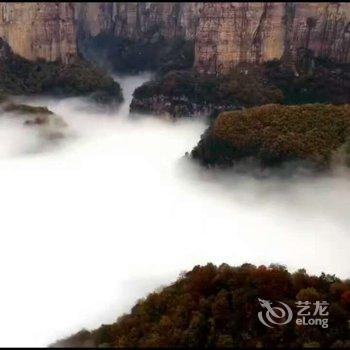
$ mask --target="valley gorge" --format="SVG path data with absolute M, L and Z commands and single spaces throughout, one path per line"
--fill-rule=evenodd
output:
M 0 346 L 60 347 L 243 348 L 350 348 L 350 217 L 350 3 L 340 2 L 33 2 L 0 2 L 0 261 Z M 298 312 L 305 302 L 313 313 L 303 320 L 316 322 L 299 324 Z
M 66 66 L 86 60 L 108 72 L 126 74 L 150 71 L 157 73 L 154 80 L 136 91 L 131 106 L 133 112 L 164 114 L 172 117 L 205 115 L 215 117 L 222 111 L 271 103 L 348 103 L 349 90 L 350 38 L 350 5 L 346 3 L 132 3 L 4 3 L 0 4 L 0 36 L 10 47 L 14 54 L 31 62 L 53 62 Z M 96 80 L 80 76 L 80 81 L 90 85 L 88 91 L 100 97 L 101 86 Z M 56 92 L 57 78 L 50 82 Z M 111 100 L 109 91 L 101 100 Z M 237 80 L 244 82 L 243 86 L 237 87 Z M 81 94 L 84 89 L 76 89 L 75 94 Z M 251 95 L 252 86 L 259 92 Z M 29 91 L 36 92 L 36 88 L 29 86 Z M 243 78 L 248 74 L 250 78 Z

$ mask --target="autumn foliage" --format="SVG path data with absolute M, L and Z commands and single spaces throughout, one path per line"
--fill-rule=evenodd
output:
M 288 161 L 301 161 L 319 167 L 329 167 L 334 155 L 341 147 L 346 154 L 350 135 L 350 105 L 336 105 L 316 104 L 294 105 L 289 106 L 272 104 L 238 111 L 226 112 L 221 113 L 210 128 L 203 136 L 197 147 L 192 152 L 192 156 L 203 163 L 212 165 L 225 163 L 231 165 L 236 161 L 249 158 L 253 158 L 265 166 L 279 165 Z
M 130 313 L 119 318 L 114 324 L 104 325 L 93 331 L 84 330 L 66 339 L 57 342 L 54 346 L 103 346 L 130 347 L 278 347 L 326 346 L 343 347 L 350 345 L 350 336 L 348 320 L 350 319 L 350 281 L 342 281 L 334 276 L 322 274 L 318 277 L 308 275 L 303 269 L 291 274 L 282 265 L 258 266 L 247 264 L 235 268 L 224 264 L 218 267 L 212 264 L 204 266 L 197 266 L 191 271 L 184 274 L 173 284 L 158 292 L 152 293 L 144 300 L 139 301 L 132 309 Z M 286 325 L 268 328 L 260 323 L 257 316 L 261 308 L 257 298 L 282 301 L 293 307 L 295 301 L 308 298 L 329 301 L 329 327 L 313 326 L 299 326 L 293 321 Z

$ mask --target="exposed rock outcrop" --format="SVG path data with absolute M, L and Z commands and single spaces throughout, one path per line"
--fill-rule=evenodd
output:
M 316 57 L 325 56 L 340 62 L 350 62 L 350 3 L 292 3 L 288 2 L 250 3 L 233 3 L 76 3 L 74 7 L 79 36 L 79 40 L 88 37 L 93 37 L 101 33 L 109 33 L 119 37 L 137 40 L 142 39 L 151 32 L 170 40 L 176 37 L 195 41 L 196 60 L 195 65 L 199 72 L 208 73 L 225 73 L 238 63 L 243 62 L 259 63 L 274 59 L 296 60 L 300 49 L 311 50 Z
M 194 41 L 200 13 L 203 3 L 172 3 L 75 3 L 75 10 L 79 50 L 85 58 L 112 71 L 127 73 L 135 73 L 146 70 L 157 71 L 168 71 L 174 69 L 185 69 L 193 67 L 194 57 Z
M 280 3 L 276 2 L 262 3 L 125 3 L 0 3 L 0 36 L 10 44 L 14 52 L 30 60 L 41 58 L 50 61 L 60 60 L 65 63 L 69 62 L 70 58 L 78 55 L 78 47 L 87 39 L 102 33 L 134 40 L 141 40 L 153 34 L 156 38 L 160 36 L 167 40 L 177 38 L 195 41 L 195 67 L 201 73 L 226 73 L 240 62 L 248 62 L 259 63 L 282 58 L 286 64 L 292 65 L 306 52 L 316 57 L 327 57 L 339 62 L 350 62 L 350 3 Z
M 50 61 L 60 61 L 64 63 L 68 63 L 72 57 L 77 56 L 76 37 L 76 28 L 74 22 L 74 6 L 70 3 L 8 3 L 4 2 L 0 4 L 0 37 L 7 41 L 15 53 L 30 60 L 35 60 L 41 58 Z
M 283 59 L 288 64 L 292 64 L 299 59 L 299 54 L 306 50 L 316 57 L 327 57 L 339 62 L 350 62 L 350 3 L 205 3 L 200 15 L 196 38 L 195 53 L 195 66 L 200 73 L 226 73 L 240 62 L 247 62 L 260 63 L 275 59 Z
M 238 62 L 258 62 L 281 57 L 283 53 L 283 31 L 282 16 L 284 3 L 224 3 L 220 4 L 210 3 L 206 3 L 202 11 L 196 41 L 196 67 L 200 72 L 213 73 L 221 73 L 226 72 L 233 68 Z
M 103 32 L 111 33 L 118 37 L 134 39 L 141 39 L 147 34 L 152 31 L 158 33 L 167 39 L 178 37 L 190 40 L 195 38 L 200 12 L 204 3 L 151 3 L 127 3 L 119 2 L 117 3 L 75 3 L 75 16 L 77 23 L 80 37 L 95 36 Z

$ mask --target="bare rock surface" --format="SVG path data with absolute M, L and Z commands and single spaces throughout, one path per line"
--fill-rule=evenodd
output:
M 316 57 L 327 57 L 339 62 L 350 62 L 350 4 L 345 2 L 301 3 L 279 2 L 261 3 L 170 3 L 55 3 L 10 3 L 2 2 L 0 6 L 0 37 L 7 41 L 14 52 L 30 60 L 41 58 L 50 61 L 58 60 L 66 63 L 78 55 L 79 43 L 88 37 L 94 37 L 101 33 L 106 33 L 119 37 L 141 40 L 150 34 L 168 39 L 181 38 L 195 41 L 195 68 L 202 73 L 226 73 L 239 62 L 250 62 L 259 63 L 274 59 L 284 59 L 286 63 L 293 65 L 298 58 L 301 51 L 309 50 Z

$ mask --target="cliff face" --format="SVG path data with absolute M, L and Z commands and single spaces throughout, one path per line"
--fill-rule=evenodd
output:
M 283 53 L 283 43 L 284 29 L 282 21 L 284 3 L 227 3 L 219 4 L 209 3 L 204 5 L 200 20 L 196 42 L 195 62 L 197 69 L 201 72 L 214 73 L 218 72 L 222 73 L 228 71 L 239 62 L 260 62 L 277 57 L 281 57 Z
M 9 43 L 15 53 L 32 60 L 39 58 L 68 62 L 71 57 L 78 54 L 78 44 L 85 39 L 103 33 L 134 39 L 140 39 L 151 33 L 163 36 L 168 39 L 179 37 L 195 41 L 195 68 L 202 73 L 225 73 L 240 62 L 262 62 L 276 58 L 282 58 L 288 63 L 293 64 L 298 58 L 301 51 L 312 52 L 313 55 L 332 58 L 339 62 L 350 62 L 350 3 L 162 3 L 10 3 L 2 2 L 0 6 L 0 36 Z
M 323 56 L 332 58 L 340 62 L 350 62 L 350 3 L 298 3 L 289 9 L 294 17 L 291 27 L 287 27 L 288 32 L 292 34 L 291 41 L 291 50 L 295 52 L 299 48 L 306 48 L 314 51 L 316 56 Z
M 40 58 L 50 61 L 61 61 L 65 63 L 69 62 L 70 58 L 77 55 L 76 42 L 76 38 L 74 22 L 74 9 L 72 5 L 68 3 L 8 3 L 4 2 L 0 4 L 0 37 L 7 41 L 15 53 L 30 60 L 34 60 Z
M 323 56 L 334 59 L 339 62 L 350 62 L 350 3 L 205 3 L 200 15 L 196 38 L 195 55 L 195 65 L 198 71 L 204 73 L 226 73 L 240 62 L 261 62 L 273 59 L 282 59 L 291 64 L 297 60 L 301 50 L 310 50 L 314 56 Z
M 200 11 L 204 3 L 121 3 L 75 3 L 76 15 L 75 15 L 80 34 L 83 36 L 95 36 L 102 32 L 112 33 L 116 36 L 134 39 L 139 39 L 149 32 L 156 32 L 168 39 L 176 37 L 183 37 L 187 39 L 194 39 L 199 18 Z

